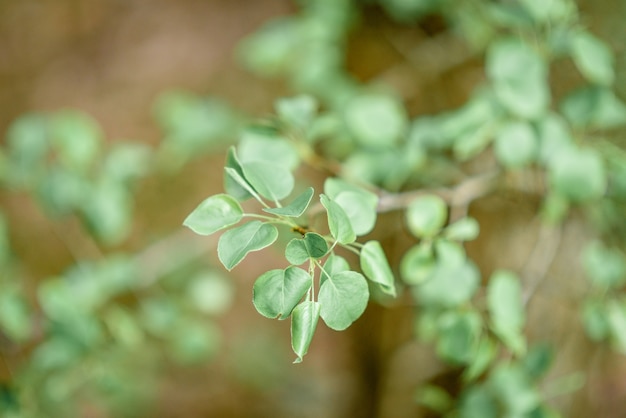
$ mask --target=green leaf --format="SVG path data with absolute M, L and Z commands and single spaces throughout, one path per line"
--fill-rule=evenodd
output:
M 594 284 L 604 289 L 621 287 L 626 280 L 626 258 L 616 249 L 611 249 L 604 247 L 599 241 L 594 241 L 585 248 L 583 255 L 583 262 L 586 274 L 589 276 Z
M 224 178 L 224 188 L 228 194 L 241 201 L 245 200 L 254 195 L 254 191 L 247 181 L 245 180 L 242 168 L 236 154 L 235 147 L 230 147 L 228 151 L 225 167 L 226 176 Z
M 326 260 L 323 266 L 323 270 L 321 274 L 320 281 L 320 285 L 331 276 L 337 273 L 350 270 L 350 266 L 346 259 L 333 253 L 326 259 Z
M 446 412 L 452 407 L 454 403 L 453 399 L 447 391 L 438 386 L 428 384 L 420 386 L 416 394 L 416 399 L 417 403 L 426 407 L 443 415 Z
M 539 143 L 538 160 L 544 164 L 548 164 L 550 159 L 565 149 L 569 148 L 573 142 L 569 129 L 564 119 L 555 113 L 551 113 L 539 121 L 538 120 L 537 126 Z
M 360 254 L 360 262 L 361 268 L 366 277 L 372 281 L 380 285 L 381 290 L 385 293 L 395 296 L 396 295 L 396 291 L 394 283 L 394 277 L 386 257 L 380 244 L 378 241 L 368 241 L 362 248 Z
M 446 204 L 440 197 L 433 195 L 419 197 L 412 201 L 407 209 L 406 215 L 409 229 L 414 236 L 418 238 L 430 238 L 436 235 L 442 228 L 446 221 L 448 212 Z
M 523 339 L 521 335 L 525 320 L 525 313 L 522 301 L 521 288 L 519 279 L 515 274 L 505 271 L 496 271 L 491 277 L 487 289 L 487 305 L 490 315 L 491 322 L 494 332 L 503 339 L 506 344 L 516 353 L 524 350 L 523 343 Z
M 263 162 L 268 163 L 285 168 L 290 171 L 295 169 L 299 165 L 300 161 L 297 151 L 292 143 L 274 133 L 269 133 L 262 131 L 249 129 L 243 132 L 243 133 L 237 148 L 237 153 L 240 163 L 245 166 L 247 164 L 253 162 Z
M 209 235 L 217 231 L 233 225 L 239 222 L 243 216 L 243 210 L 237 201 L 229 195 L 223 194 L 218 194 L 205 199 L 195 210 L 188 215 L 183 224 L 198 234 L 203 235 Z
M 551 185 L 558 193 L 572 201 L 577 202 L 582 202 L 601 197 L 605 191 L 607 183 L 607 179 L 603 162 L 599 154 L 593 150 L 589 149 L 578 149 L 573 147 L 566 150 L 562 150 L 559 154 L 554 156 L 550 161 L 549 172 L 549 177 Z
M 314 189 L 312 187 L 308 187 L 304 192 L 297 197 L 288 205 L 283 207 L 275 208 L 263 208 L 263 211 L 277 215 L 296 218 L 301 216 L 305 212 L 309 205 L 311 200 L 314 193 Z
M 538 149 L 538 145 L 536 135 L 532 128 L 528 123 L 520 122 L 510 122 L 502 127 L 496 135 L 494 145 L 494 152 L 499 162 L 507 168 L 517 168 L 522 167 L 531 163 L 535 160 Z
M 354 321 L 360 317 L 366 308 L 369 297 L 369 292 L 366 280 L 361 274 L 351 271 L 344 271 L 332 275 L 321 285 L 318 297 L 321 308 L 320 314 L 325 323 L 332 329 L 339 331 L 343 330 L 350 326 Z
M 494 341 L 488 337 L 481 338 L 475 351 L 468 365 L 463 374 L 463 379 L 466 381 L 472 381 L 479 378 L 489 367 L 495 358 L 498 351 L 498 347 Z
M 25 342 L 30 336 L 33 329 L 33 318 L 25 299 L 21 295 L 14 291 L 5 289 L 0 296 L 0 328 L 5 335 L 15 342 Z
M 128 182 L 146 175 L 150 169 L 151 159 L 151 148 L 144 144 L 133 142 L 116 142 L 112 147 L 107 154 L 103 170 L 105 175 L 114 181 L 123 182 Z
M 305 246 L 310 257 L 318 259 L 324 256 L 328 251 L 328 246 L 326 240 L 320 235 L 316 233 L 312 232 L 307 232 L 304 237 Z
M 300 95 L 295 97 L 279 99 L 275 104 L 275 108 L 279 118 L 289 126 L 298 129 L 303 130 L 309 127 L 315 116 L 318 105 L 315 99 L 308 95 Z
M 472 385 L 462 394 L 460 402 L 459 413 L 459 418 L 497 418 L 500 416 L 498 412 L 498 405 L 485 385 Z
M 378 200 L 378 196 L 374 193 L 366 189 L 336 177 L 330 177 L 325 180 L 324 185 L 324 193 L 331 199 L 336 199 L 339 194 L 343 192 L 349 191 L 359 193 L 366 197 L 368 201 L 368 205 L 376 204 Z
M 377 203 L 377 199 L 374 201 L 368 198 L 370 197 L 359 192 L 349 191 L 345 191 L 338 194 L 334 200 L 344 211 L 348 217 L 353 230 L 357 236 L 365 235 L 373 230 L 376 222 L 377 213 L 376 209 Z
M 64 110 L 53 115 L 51 122 L 51 131 L 52 141 L 62 163 L 68 167 L 83 171 L 87 170 L 96 159 L 101 148 L 103 140 L 103 135 L 99 125 L 93 118 L 82 112 L 74 110 Z
M 612 342 L 616 350 L 623 354 L 626 354 L 626 305 L 615 300 L 611 300 L 606 307 L 606 318 L 609 328 Z
M 437 265 L 431 246 L 423 245 L 417 245 L 412 247 L 403 257 L 400 266 L 400 275 L 405 282 L 410 285 L 416 285 L 420 284 L 429 278 Z
M 451 224 L 445 228 L 444 233 L 445 238 L 454 241 L 469 241 L 473 240 L 477 238 L 479 234 L 480 227 L 478 223 L 475 219 L 470 217 L 466 217 L 459 220 Z
M 320 200 L 327 212 L 329 228 L 332 236 L 341 244 L 348 244 L 355 241 L 356 235 L 353 230 L 349 219 L 342 207 L 335 202 L 329 199 L 325 194 L 320 195 Z
M 590 82 L 602 85 L 611 85 L 615 79 L 614 64 L 614 58 L 611 49 L 602 41 L 586 31 L 581 31 L 573 34 L 570 44 L 572 59 L 585 78 Z
M 260 250 L 272 244 L 278 238 L 278 230 L 272 225 L 256 221 L 252 221 L 225 232 L 220 238 L 218 244 L 218 257 L 226 269 L 230 271 L 240 262 L 242 261 L 249 252 Z
M 223 314 L 232 306 L 235 296 L 235 289 L 232 281 L 223 276 L 212 271 L 204 271 L 193 277 L 186 290 L 186 295 L 192 306 L 193 306 L 201 312 L 206 314 L 213 315 Z
M 515 364 L 510 365 L 504 365 L 495 369 L 490 376 L 488 384 L 491 390 L 497 397 L 504 410 L 502 416 L 524 416 L 534 410 L 540 404 L 540 398 L 530 379 L 522 368 Z
M 296 306 L 292 313 L 291 332 L 292 348 L 298 357 L 293 363 L 300 363 L 303 357 L 307 352 L 310 345 L 319 319 L 321 307 L 318 302 L 306 301 Z
M 466 260 L 467 258 L 465 250 L 462 244 L 446 239 L 438 239 L 433 243 L 438 264 L 444 264 L 448 266 L 462 265 Z
M 304 241 L 304 239 L 294 238 L 287 245 L 285 251 L 285 256 L 288 262 L 294 265 L 300 265 L 306 262 L 309 258 L 309 253 Z
M 253 303 L 258 312 L 264 316 L 273 319 L 286 319 L 311 286 L 311 277 L 306 271 L 294 266 L 291 266 L 284 270 L 277 269 L 269 271 L 261 275 L 255 282 L 253 288 Z
M 393 147 L 406 132 L 408 125 L 408 121 L 405 109 L 398 101 L 389 96 L 368 93 L 355 96 L 347 105 L 344 116 L 347 127 L 361 145 L 377 149 Z
M 583 325 L 589 338 L 594 341 L 601 341 L 607 338 L 609 334 L 609 324 L 606 313 L 606 307 L 604 301 L 599 301 L 590 299 L 585 301 L 581 312 Z
M 455 365 L 467 364 L 471 360 L 475 345 L 479 336 L 482 323 L 478 314 L 471 312 L 450 312 L 442 317 L 439 324 L 438 337 L 436 349 L 439 357 Z
M 531 379 L 537 381 L 545 375 L 549 369 L 555 357 L 555 353 L 552 347 L 547 344 L 539 344 L 532 347 L 528 352 L 526 356 L 523 360 L 522 366 L 523 366 L 526 373 Z
M 612 90 L 596 86 L 587 86 L 575 90 L 565 96 L 560 105 L 560 110 L 568 120 L 573 127 L 584 127 L 604 129 L 610 129 L 626 125 L 626 105 L 615 94 Z
M 546 62 L 529 46 L 516 39 L 509 38 L 492 43 L 487 53 L 486 64 L 487 74 L 492 81 L 495 94 L 503 106 L 515 115 L 524 118 L 533 119 L 542 115 L 548 107 L 550 100 L 550 93 L 547 81 L 548 72 Z
M 99 240 L 106 244 L 111 245 L 118 243 L 122 240 L 130 233 L 132 210 L 132 197 L 129 190 L 122 184 L 105 179 L 94 185 L 90 190 L 90 194 L 82 203 L 81 209 L 88 226 Z
M 285 167 L 267 162 L 257 162 L 242 163 L 242 168 L 245 178 L 261 196 L 274 201 L 280 200 L 288 196 L 294 188 L 294 178 L 290 171 Z
M 478 288 L 480 280 L 480 275 L 478 270 L 472 262 L 467 261 L 460 264 L 447 264 L 439 263 L 428 280 L 420 285 L 413 288 L 417 299 L 424 305 L 436 307 L 453 307 L 458 306 L 470 300 Z

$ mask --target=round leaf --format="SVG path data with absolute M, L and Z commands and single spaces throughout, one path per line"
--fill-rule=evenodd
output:
M 328 246 L 325 239 L 321 235 L 311 232 L 307 232 L 304 237 L 304 242 L 308 253 L 310 257 L 315 258 L 320 258 L 327 254 Z
M 242 169 L 246 179 L 261 196 L 274 201 L 280 200 L 288 196 L 294 188 L 294 178 L 290 171 L 285 167 L 267 162 L 254 162 L 242 163 Z
M 227 270 L 232 270 L 238 263 L 242 261 L 249 252 L 260 250 L 272 244 L 278 238 L 278 230 L 272 225 L 263 223 L 259 221 L 252 221 L 230 230 L 224 233 L 220 238 L 218 244 L 218 257 Z
M 366 280 L 361 274 L 351 271 L 344 271 L 332 275 L 321 285 L 318 297 L 321 308 L 320 314 L 325 323 L 332 329 L 339 331 L 343 330 L 350 326 L 354 321 L 360 317 L 366 308 L 369 297 L 369 292 Z
M 472 263 L 468 261 L 464 263 L 454 265 L 438 264 L 429 279 L 422 284 L 414 288 L 418 300 L 425 305 L 437 307 L 455 307 L 468 301 L 474 295 L 479 285 L 480 277 L 477 267 Z
M 243 215 L 243 210 L 237 201 L 228 195 L 224 194 L 219 194 L 210 197 L 203 201 L 185 220 L 183 224 L 191 229 L 198 234 L 203 235 L 209 235 L 217 231 L 233 225 L 239 222 Z
M 306 262 L 309 258 L 309 254 L 307 248 L 305 244 L 304 239 L 294 238 L 287 245 L 285 251 L 285 256 L 288 262 L 294 265 L 300 265 Z
M 265 317 L 272 318 L 286 319 L 311 286 L 311 276 L 305 271 L 295 266 L 291 266 L 284 270 L 277 269 L 269 271 L 260 276 L 255 282 L 253 288 L 253 303 L 258 312 Z
M 406 213 L 409 230 L 418 238 L 427 238 L 435 236 L 445 224 L 447 216 L 447 207 L 445 202 L 438 196 L 431 195 L 416 198 L 409 206 Z
M 571 40 L 571 54 L 575 64 L 586 79 L 593 83 L 604 85 L 611 85 L 615 79 L 614 66 L 614 60 L 611 49 L 603 42 L 594 36 L 587 32 L 576 32 Z
M 350 221 L 353 230 L 357 236 L 365 235 L 370 232 L 375 226 L 377 214 L 376 210 L 377 200 L 370 199 L 368 195 L 359 192 L 351 191 L 343 191 L 337 195 L 334 201 L 344 210 Z
M 329 228 L 332 236 L 341 244 L 348 244 L 355 241 L 356 235 L 353 230 L 349 219 L 342 207 L 335 202 L 331 200 L 326 196 L 322 194 L 320 196 L 320 200 L 327 212 Z
M 400 139 L 407 129 L 408 122 L 405 110 L 396 100 L 388 96 L 376 94 L 364 94 L 355 97 L 349 102 L 345 111 L 345 121 L 348 128 L 351 131 L 358 142 L 365 146 L 375 148 L 384 148 L 393 146 Z
M 603 162 L 599 155 L 594 150 L 570 148 L 562 151 L 550 161 L 549 172 L 550 182 L 552 186 L 558 193 L 575 202 L 580 202 L 596 198 L 602 196 L 606 188 L 607 180 Z
M 444 234 L 447 239 L 454 241 L 469 241 L 474 240 L 478 236 L 480 227 L 478 223 L 475 219 L 470 217 L 466 217 L 455 222 L 446 227 Z
M 368 241 L 361 250 L 360 255 L 360 262 L 361 268 L 366 277 L 379 285 L 383 292 L 395 296 L 394 277 L 386 257 L 380 244 L 378 241 Z
M 400 266 L 400 273 L 403 280 L 410 285 L 416 285 L 421 283 L 430 277 L 437 265 L 432 252 L 432 247 L 428 246 L 418 245 L 412 247 L 403 257 Z
M 514 122 L 506 125 L 497 133 L 494 144 L 494 152 L 499 162 L 506 167 L 511 168 L 518 168 L 533 162 L 536 157 L 538 146 L 536 135 L 529 124 L 521 122 Z

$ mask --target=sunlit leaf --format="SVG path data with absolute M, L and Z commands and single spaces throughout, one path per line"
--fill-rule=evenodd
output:
M 276 134 L 269 134 L 266 132 L 249 129 L 243 132 L 237 148 L 237 155 L 240 163 L 244 166 L 252 162 L 264 162 L 285 168 L 289 170 L 294 170 L 299 164 L 299 157 L 297 151 L 292 143 Z
M 253 303 L 258 312 L 265 317 L 271 318 L 286 319 L 311 286 L 311 277 L 306 271 L 294 266 L 291 266 L 284 270 L 271 270 L 261 275 L 255 282 L 253 288 Z
M 256 221 L 252 221 L 225 232 L 220 238 L 218 244 L 218 257 L 227 270 L 232 270 L 238 263 L 242 261 L 249 252 L 260 250 L 272 244 L 278 238 L 278 230 L 272 225 Z
M 351 271 L 344 271 L 332 275 L 332 276 L 324 281 L 320 288 L 318 300 L 321 306 L 320 314 L 325 323 L 332 329 L 339 331 L 343 330 L 350 326 L 355 320 L 359 318 L 366 308 L 369 297 L 369 292 L 366 280 L 361 274 Z
M 285 167 L 267 162 L 255 161 L 254 162 L 242 163 L 242 168 L 245 178 L 260 195 L 268 199 L 275 201 L 281 200 L 289 195 L 293 189 L 294 185 L 294 178 L 290 171 Z
M 236 154 L 235 147 L 230 147 L 227 153 L 227 157 L 225 165 L 224 188 L 227 193 L 232 196 L 241 201 L 248 199 L 254 194 L 254 190 L 245 179 L 241 165 Z
M 263 211 L 277 215 L 296 218 L 300 216 L 305 212 L 309 205 L 311 200 L 314 193 L 314 189 L 312 187 L 308 187 L 305 191 L 293 200 L 290 204 L 283 207 L 273 208 L 264 208 Z
M 243 210 L 237 201 L 228 195 L 224 194 L 219 194 L 210 197 L 205 200 L 192 212 L 188 216 L 182 224 L 191 229 L 198 234 L 203 235 L 209 235 L 217 231 L 233 225 L 239 222 L 243 216 Z
M 355 241 L 356 235 L 353 230 L 349 219 L 342 207 L 335 202 L 331 200 L 325 195 L 320 195 L 320 200 L 327 212 L 329 228 L 332 236 L 341 244 L 348 244 Z

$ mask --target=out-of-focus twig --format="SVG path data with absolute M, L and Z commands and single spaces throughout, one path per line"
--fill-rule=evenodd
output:
M 555 258 L 561 242 L 562 232 L 562 227 L 544 224 L 542 223 L 540 227 L 537 239 L 534 247 L 526 262 L 521 274 L 522 278 L 527 285 L 522 296 L 524 307 L 528 304 L 542 282 L 545 278 L 549 269 Z

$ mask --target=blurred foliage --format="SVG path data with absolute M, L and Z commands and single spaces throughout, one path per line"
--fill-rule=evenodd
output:
M 551 398 L 585 385 L 585 374 L 574 373 L 556 380 L 548 374 L 559 348 L 529 338 L 530 301 L 539 283 L 552 279 L 546 273 L 499 269 L 486 276 L 469 256 L 464 243 L 479 238 L 481 223 L 467 213 L 472 202 L 506 188 L 516 189 L 507 179 L 532 174 L 542 179 L 529 193 L 542 202 L 537 214 L 544 228 L 558 229 L 580 217 L 594 231 L 578 263 L 590 281 L 578 301 L 583 328 L 592 341 L 609 343 L 618 353 L 626 354 L 626 229 L 626 152 L 619 140 L 626 125 L 626 105 L 615 90 L 617 75 L 613 49 L 586 27 L 573 0 L 461 0 L 299 0 L 297 13 L 267 23 L 240 43 L 236 53 L 243 66 L 258 75 L 285 79 L 295 95 L 275 100 L 274 114 L 254 121 L 222 100 L 182 91 L 166 92 L 155 101 L 154 115 L 164 137 L 155 148 L 137 142 L 108 140 L 96 120 L 77 110 L 23 114 L 9 126 L 0 156 L 0 184 L 6 193 L 25 193 L 60 229 L 70 219 L 81 223 L 83 238 L 67 247 L 89 245 L 97 250 L 91 259 L 75 253 L 74 265 L 53 277 L 33 281 L 12 248 L 11 229 L 16 227 L 0 212 L 0 352 L 19 353 L 21 360 L 14 378 L 0 388 L 0 410 L 5 417 L 83 416 L 90 408 L 105 416 L 142 416 L 155 393 L 153 381 L 165 361 L 189 367 L 216 357 L 223 338 L 216 319 L 227 312 L 235 299 L 234 286 L 219 270 L 196 255 L 167 267 L 163 259 L 170 255 L 155 244 L 130 250 L 125 246 L 132 235 L 137 183 L 164 172 L 173 177 L 197 157 L 225 153 L 223 192 L 205 198 L 183 223 L 201 236 L 221 231 L 216 250 L 219 261 L 230 272 L 249 254 L 276 245 L 288 264 L 265 271 L 253 284 L 253 307 L 266 318 L 291 319 L 292 348 L 299 363 L 312 348 L 320 316 L 330 329 L 345 330 L 361 317 L 370 300 L 389 306 L 396 297 L 413 306 L 415 338 L 432 346 L 437 358 L 459 374 L 452 388 L 431 382 L 415 388 L 415 402 L 442 417 L 561 417 Z M 464 41 L 465 54 L 482 65 L 482 78 L 462 106 L 431 114 L 413 114 L 398 91 L 378 80 L 360 81 L 346 69 L 351 37 L 370 9 L 384 10 L 397 25 L 419 25 L 436 16 L 445 32 Z M 387 259 L 392 250 L 370 235 L 382 227 L 378 215 L 398 210 L 412 245 L 400 257 Z M 556 90 L 553 79 L 565 62 L 576 70 L 578 80 L 565 91 Z M 321 196 L 303 173 L 306 164 L 326 176 Z M 259 364 L 264 361 L 243 356 L 241 360 Z M 239 364 L 242 375 L 251 372 Z

